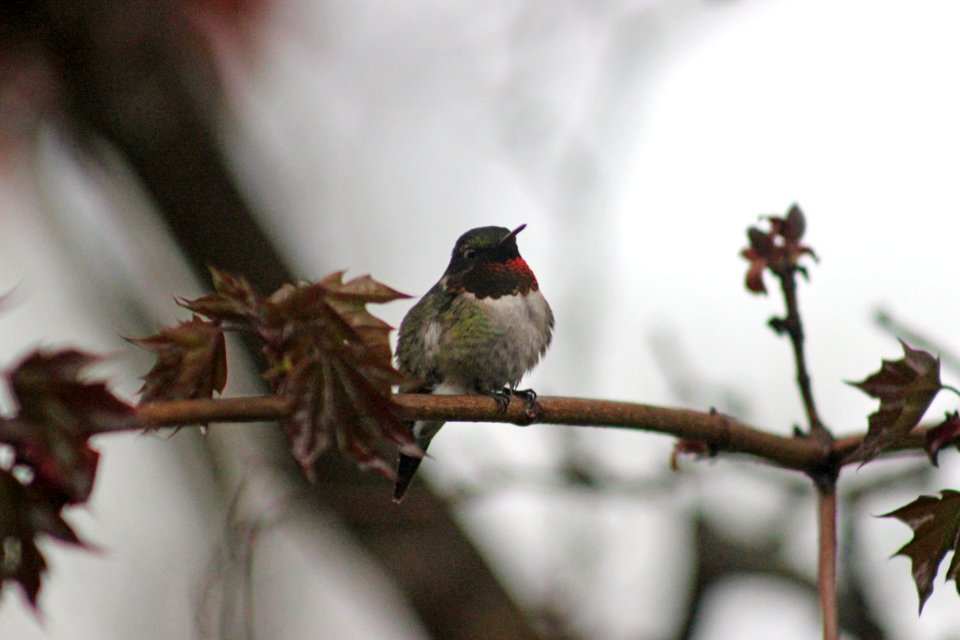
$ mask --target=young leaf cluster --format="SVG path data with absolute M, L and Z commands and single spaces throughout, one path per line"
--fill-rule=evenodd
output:
M 274 393 L 288 400 L 292 410 L 282 424 L 293 454 L 309 478 L 318 454 L 333 445 L 361 466 L 392 476 L 392 465 L 387 463 L 385 448 L 392 445 L 411 455 L 420 454 L 407 427 L 398 418 L 390 396 L 391 386 L 406 381 L 392 365 L 389 338 L 391 327 L 368 312 L 366 304 L 389 302 L 406 296 L 366 276 L 344 281 L 340 271 L 318 281 L 283 286 L 266 298 L 258 295 L 245 279 L 212 268 L 214 292 L 198 299 L 180 301 L 183 306 L 196 314 L 192 320 L 160 331 L 157 335 L 134 342 L 153 351 L 158 359 L 144 380 L 144 401 L 207 397 L 225 387 L 227 369 L 223 330 L 241 331 L 259 339 L 268 365 L 265 375 Z
M 806 229 L 805 218 L 799 206 L 794 203 L 784 217 L 772 216 L 764 217 L 769 223 L 769 229 L 763 230 L 757 227 L 750 227 L 747 231 L 749 246 L 741 251 L 741 256 L 750 262 L 744 286 L 752 293 L 761 294 L 768 293 L 763 278 L 764 271 L 769 270 L 779 277 L 783 277 L 787 272 L 796 270 L 806 275 L 805 269 L 798 261 L 806 254 L 816 259 L 816 255 L 811 248 L 800 244 Z

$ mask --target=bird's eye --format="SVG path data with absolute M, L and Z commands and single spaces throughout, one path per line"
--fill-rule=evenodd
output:
M 468 248 L 463 251 L 463 257 L 467 259 L 470 259 L 476 256 L 477 252 L 477 250 L 472 248 Z

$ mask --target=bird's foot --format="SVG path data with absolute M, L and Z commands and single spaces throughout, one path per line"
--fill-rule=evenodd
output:
M 537 393 L 532 389 L 517 390 L 513 389 L 512 394 L 522 398 L 525 403 L 525 416 L 528 421 L 526 424 L 532 423 L 542 417 L 543 409 L 537 400 Z
M 522 421 L 515 423 L 521 426 L 526 426 L 541 418 L 543 413 L 543 409 L 537 400 L 537 393 L 531 389 L 519 390 L 508 387 L 492 391 L 485 392 L 486 395 L 494 399 L 497 403 L 499 409 L 499 413 L 504 414 L 507 410 L 512 396 L 516 396 L 523 399 L 525 406 L 524 416 Z
M 525 402 L 530 403 L 535 403 L 538 395 L 533 389 L 514 389 L 509 392 L 513 395 L 523 398 Z
M 507 388 L 485 392 L 485 395 L 487 395 L 495 400 L 498 406 L 500 415 L 501 414 L 505 413 L 510 403 L 511 393 Z

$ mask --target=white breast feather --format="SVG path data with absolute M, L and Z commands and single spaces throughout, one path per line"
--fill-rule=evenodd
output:
M 521 375 L 533 367 L 549 345 L 552 326 L 552 313 L 543 295 L 537 290 L 525 295 L 503 296 L 499 298 L 484 298 L 477 301 L 486 307 L 491 321 L 509 337 L 510 346 L 520 357 L 522 369 Z M 551 326 L 545 330 L 540 329 L 547 326 Z

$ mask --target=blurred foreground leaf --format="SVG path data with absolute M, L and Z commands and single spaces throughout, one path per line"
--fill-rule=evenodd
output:
M 135 423 L 134 408 L 114 396 L 102 382 L 88 382 L 80 378 L 80 371 L 98 361 L 96 356 L 73 350 L 49 353 L 36 352 L 28 356 L 7 376 L 19 411 L 15 416 L 0 423 L 0 441 L 14 446 L 16 455 L 15 464 L 28 466 L 34 473 L 33 486 L 66 503 L 84 502 L 88 497 L 93 485 L 98 455 L 88 444 L 89 437 L 98 433 L 131 428 Z
M 31 606 L 36 607 L 43 573 L 46 569 L 46 562 L 36 543 L 37 534 L 45 534 L 67 543 L 80 544 L 76 535 L 62 517 L 59 508 L 38 490 L 24 485 L 10 472 L 0 468 L 0 559 L 0 589 L 7 579 L 20 584 Z
M 34 540 L 38 534 L 45 534 L 65 542 L 79 543 L 78 538 L 60 515 L 64 506 L 86 502 L 92 490 L 99 456 L 89 445 L 89 437 L 98 433 L 131 428 L 135 423 L 134 408 L 114 396 L 103 383 L 84 381 L 80 375 L 82 370 L 97 361 L 96 357 L 79 351 L 66 350 L 52 353 L 35 352 L 25 358 L 7 376 L 18 411 L 12 417 L 0 419 L 0 442 L 12 448 L 12 460 L 0 467 L 0 587 L 5 579 L 21 584 L 30 603 L 35 607 L 46 563 Z

